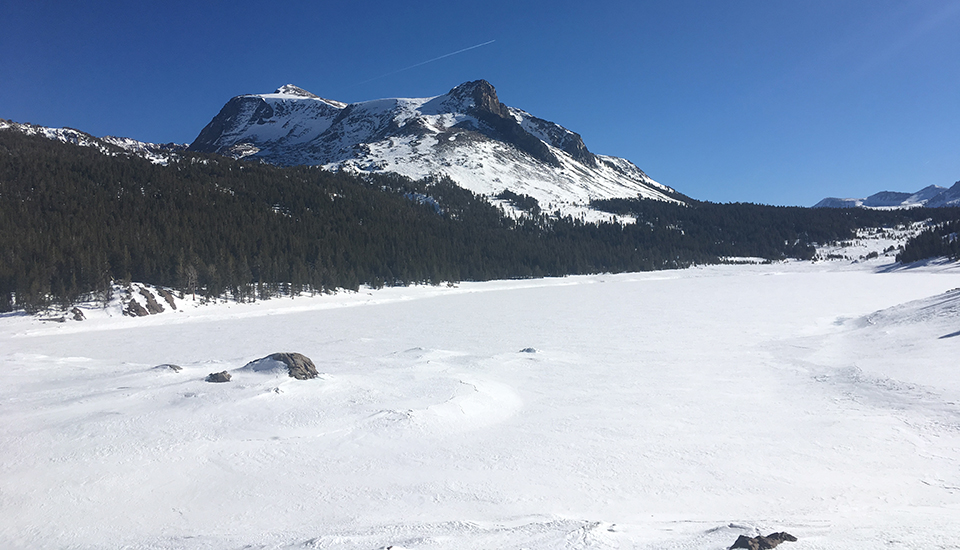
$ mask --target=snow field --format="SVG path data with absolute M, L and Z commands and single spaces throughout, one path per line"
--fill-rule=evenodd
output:
M 191 308 L 138 319 L 89 313 L 87 322 L 48 323 L 15 314 L 0 318 L 0 546 L 7 548 L 493 548 L 640 548 L 717 549 L 729 547 L 738 535 L 785 530 L 801 539 L 785 548 L 949 548 L 960 532 L 960 374 L 954 366 L 960 346 L 960 292 L 960 270 L 948 264 L 896 270 L 874 261 L 855 265 L 832 262 L 707 267 L 679 271 L 419 287 Z M 313 359 L 322 376 L 308 382 L 242 367 L 250 361 L 278 351 L 298 351 Z M 206 374 L 226 370 L 234 376 L 230 384 L 205 383 Z M 182 372 L 154 366 L 180 364 Z

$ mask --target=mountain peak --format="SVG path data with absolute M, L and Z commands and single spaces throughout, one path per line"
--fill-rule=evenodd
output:
M 516 194 L 525 194 L 565 214 L 595 219 L 605 216 L 590 208 L 593 199 L 644 196 L 673 202 L 670 189 L 652 180 L 637 167 L 624 159 L 594 155 L 587 149 L 578 133 L 500 102 L 495 87 L 484 79 L 464 82 L 439 96 L 419 98 L 389 98 L 345 104 L 319 98 L 293 85 L 282 86 L 274 94 L 251 94 L 233 97 L 190 146 L 191 150 L 252 157 L 279 165 L 318 165 L 328 169 L 364 172 L 387 171 L 417 179 L 441 173 L 474 192 L 492 197 L 507 189 Z
M 275 94 L 292 95 L 310 98 L 320 99 L 320 97 L 312 93 L 292 84 L 287 84 L 280 87 L 274 92 Z
M 497 96 L 495 88 L 487 80 L 482 80 L 471 81 L 460 84 L 451 90 L 448 94 L 451 98 L 462 99 L 471 98 L 477 110 L 494 114 L 503 117 L 509 116 L 506 107 L 501 104 Z

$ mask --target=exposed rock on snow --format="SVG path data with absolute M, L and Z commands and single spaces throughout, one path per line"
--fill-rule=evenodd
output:
M 141 287 L 139 291 L 142 296 L 144 297 L 147 302 L 146 310 L 151 314 L 155 314 L 160 313 L 164 311 L 163 307 L 158 303 L 154 295 L 150 291 L 145 288 Z
M 764 550 L 771 549 L 777 546 L 782 542 L 786 541 L 795 542 L 797 538 L 785 532 L 777 532 L 766 536 L 759 536 L 751 538 L 741 535 L 730 548 L 733 549 L 738 548 L 742 548 L 750 550 Z
M 73 317 L 73 320 L 77 321 L 81 321 L 85 320 L 85 316 L 83 312 L 78 307 L 73 307 L 70 311 Z
M 127 304 L 126 308 L 123 311 L 124 314 L 129 316 L 136 317 L 140 317 L 147 316 L 150 314 L 147 309 L 146 309 L 135 300 L 131 299 Z
M 163 289 L 157 289 L 157 291 L 160 295 L 169 305 L 173 310 L 177 310 L 177 308 L 173 294 L 169 290 Z
M 269 356 L 248 363 L 244 368 L 259 372 L 267 371 L 286 370 L 289 376 L 301 380 L 306 380 L 318 377 L 318 372 L 312 360 L 305 356 L 299 353 L 291 353 L 275 353 Z
M 173 364 L 163 364 L 155 366 L 154 369 L 167 370 L 171 370 L 174 372 L 179 372 L 183 369 L 181 366 Z
M 205 381 L 213 383 L 222 383 L 231 381 L 231 375 L 227 371 L 223 371 L 218 373 L 211 373 L 206 377 Z

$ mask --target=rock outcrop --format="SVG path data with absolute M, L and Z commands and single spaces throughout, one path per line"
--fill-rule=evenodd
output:
M 168 304 L 173 310 L 177 310 L 177 308 L 173 294 L 169 290 L 163 289 L 158 289 L 157 291 L 160 295 Z
M 134 317 L 139 317 L 148 316 L 150 313 L 142 306 L 136 301 L 131 299 L 127 304 L 126 308 L 123 310 L 123 314 Z
M 305 356 L 299 353 L 286 352 L 284 353 L 275 353 L 266 357 L 248 363 L 244 368 L 260 372 L 266 371 L 285 370 L 290 377 L 300 380 L 306 380 L 318 377 L 318 372 L 312 360 Z
M 139 292 L 143 296 L 147 303 L 146 309 L 151 315 L 163 312 L 164 308 L 158 303 L 154 295 L 150 291 L 145 288 L 140 288 Z
M 227 371 L 223 371 L 218 373 L 211 373 L 206 377 L 205 381 L 213 383 L 222 383 L 231 381 L 231 375 Z
M 748 537 L 744 535 L 740 535 L 730 549 L 742 548 L 750 550 L 766 550 L 774 548 L 782 542 L 788 541 L 793 542 L 797 541 L 797 538 L 785 532 L 777 532 L 766 536 Z

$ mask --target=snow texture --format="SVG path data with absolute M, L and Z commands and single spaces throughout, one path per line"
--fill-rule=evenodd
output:
M 198 305 L 189 295 L 161 314 L 136 318 L 86 305 L 86 321 L 48 322 L 23 314 L 0 315 L 0 548 L 371 549 L 724 549 L 739 537 L 785 530 L 799 538 L 788 549 L 953 548 L 960 537 L 960 295 L 960 271 L 956 264 L 897 265 L 879 260 L 856 263 L 846 261 L 715 266 L 678 271 L 394 288 L 243 304 Z M 321 373 L 317 379 L 301 381 L 242 368 L 250 361 L 287 348 L 311 356 Z M 206 384 L 207 373 L 230 372 L 229 384 Z

